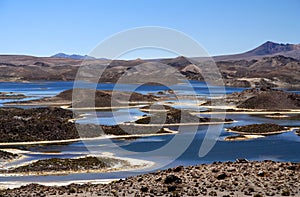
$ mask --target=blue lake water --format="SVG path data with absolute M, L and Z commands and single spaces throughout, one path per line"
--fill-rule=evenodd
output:
M 142 137 L 134 140 L 114 139 L 98 139 L 82 142 L 83 141 L 66 144 L 37 146 L 24 147 L 31 152 L 24 155 L 29 156 L 24 161 L 57 157 L 61 158 L 82 156 L 88 154 L 92 151 L 100 153 L 110 152 L 115 154 L 116 156 L 140 159 L 156 162 L 158 166 L 162 164 L 168 163 L 159 167 L 163 169 L 180 165 L 189 166 L 204 163 L 211 163 L 215 161 L 233 161 L 238 158 L 246 158 L 250 160 L 263 160 L 268 159 L 278 161 L 285 161 L 300 162 L 300 137 L 295 134 L 294 131 L 272 136 L 244 141 L 237 141 L 231 142 L 223 140 L 225 136 L 233 135 L 225 131 L 225 128 L 240 125 L 244 125 L 256 123 L 274 123 L 286 126 L 300 127 L 300 121 L 294 120 L 287 120 L 273 119 L 243 114 L 235 115 L 226 114 L 226 118 L 234 119 L 236 122 L 229 124 L 225 124 L 221 131 L 220 136 L 207 136 L 211 140 L 216 140 L 215 146 L 203 157 L 199 157 L 199 150 L 207 132 L 208 126 L 199 126 L 195 133 L 191 127 L 185 125 L 176 136 L 180 140 L 193 139 L 188 147 L 184 146 L 179 142 L 172 151 L 176 152 L 181 151 L 184 153 L 175 159 L 170 154 L 164 153 L 153 155 L 145 153 L 157 150 L 169 143 L 175 138 L 175 135 L 155 136 Z M 35 99 L 47 96 L 52 96 L 57 94 L 62 91 L 73 88 L 73 82 L 35 82 L 31 83 L 0 83 L 0 92 L 14 92 L 23 93 Z M 142 172 L 123 171 L 125 172 L 98 173 L 72 174 L 64 176 L 35 176 L 13 177 L 0 177 L 0 182 L 14 181 L 35 182 L 86 180 L 116 178 L 121 178 L 137 174 Z M 98 112 L 96 117 L 87 115 L 87 118 L 79 121 L 81 123 L 97 123 L 112 125 L 120 122 L 131 121 L 135 119 L 135 117 L 145 115 L 138 108 L 129 109 L 129 117 L 126 109 L 117 110 L 113 113 L 104 111 Z M 179 95 L 192 95 L 194 90 L 198 96 L 209 96 L 209 91 L 214 90 L 216 94 L 220 94 L 219 88 L 215 87 L 209 90 L 204 83 L 192 81 L 193 91 L 187 91 L 186 84 L 180 84 L 173 87 Z M 161 86 L 144 85 L 139 87 L 134 91 L 145 94 L 168 90 L 168 87 Z M 114 84 L 99 84 L 96 89 L 109 90 L 114 88 Z M 119 88 L 124 91 L 130 91 L 135 85 L 122 84 Z M 237 88 L 227 87 L 225 93 L 230 93 L 244 90 L 241 88 Z M 90 84 L 86 83 L 81 86 L 85 88 L 93 87 L 96 84 Z M 177 105 L 176 107 L 184 108 L 184 106 Z M 0 104 L 7 101 L 1 100 Z

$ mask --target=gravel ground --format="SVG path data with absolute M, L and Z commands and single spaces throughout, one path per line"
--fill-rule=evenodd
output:
M 212 164 L 208 164 L 196 166 L 184 167 L 181 166 L 174 168 L 147 174 L 127 178 L 124 180 L 115 181 L 108 184 L 82 184 L 84 185 L 73 184 L 66 186 L 54 187 L 56 186 L 45 186 L 33 184 L 14 189 L 1 191 L 0 196 L 224 196 L 222 197 L 231 196 L 300 196 L 300 185 L 299 181 L 300 173 L 300 163 L 288 163 L 268 161 L 258 162 L 251 162 L 241 159 L 234 162 L 216 162 Z

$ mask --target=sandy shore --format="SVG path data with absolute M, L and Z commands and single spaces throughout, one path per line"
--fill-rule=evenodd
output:
M 188 123 L 179 123 L 163 124 L 145 124 L 129 123 L 121 123 L 124 125 L 142 126 L 148 127 L 155 126 L 190 126 L 205 125 L 209 125 L 226 124 L 230 124 L 234 122 L 235 121 L 229 121 L 227 122 L 198 122 L 192 123 L 194 122 Z
M 192 112 L 190 113 L 194 115 L 205 114 L 250 114 L 248 115 L 253 114 L 264 114 L 262 115 L 267 114 L 274 114 L 278 113 L 283 114 L 300 114 L 300 111 L 298 110 L 294 110 L 278 111 L 267 111 L 261 110 L 263 111 L 259 110 L 251 110 L 247 109 L 247 111 L 227 111 L 229 112 L 225 111 L 217 112 L 218 111 L 214 112 Z
M 279 131 L 268 132 L 264 133 L 263 132 L 257 133 L 253 132 L 249 133 L 250 132 L 244 132 L 236 131 L 229 129 L 224 129 L 228 132 L 235 133 L 248 136 L 250 135 L 250 136 L 252 135 L 257 136 L 264 135 L 262 136 L 268 135 L 272 135 L 279 134 L 292 131 L 295 129 L 293 128 L 288 129 Z
M 300 173 L 300 163 L 266 161 L 260 162 L 249 162 L 245 159 L 241 159 L 236 162 L 217 162 L 210 164 L 186 167 L 181 166 L 174 168 L 128 178 L 122 180 L 114 181 L 108 184 L 71 184 L 67 186 L 47 186 L 32 184 L 18 188 L 0 191 L 0 195 L 7 196 L 17 196 L 15 195 L 25 196 L 29 194 L 42 194 L 45 196 L 103 196 L 224 196 L 258 196 L 300 196 L 300 185 L 299 181 Z

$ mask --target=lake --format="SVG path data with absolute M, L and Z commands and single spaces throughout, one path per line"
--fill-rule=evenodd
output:
M 0 182 L 5 182 L 9 184 L 13 184 L 19 182 L 37 182 L 41 183 L 88 180 L 100 180 L 122 178 L 149 171 L 157 168 L 164 169 L 181 165 L 186 166 L 207 163 L 211 163 L 215 161 L 233 161 L 239 158 L 246 158 L 250 160 L 266 160 L 283 161 L 300 162 L 300 137 L 296 135 L 293 131 L 277 135 L 268 136 L 263 138 L 253 139 L 245 141 L 225 141 L 224 138 L 232 134 L 225 131 L 226 128 L 238 125 L 244 125 L 258 123 L 274 123 L 285 126 L 300 127 L 300 121 L 296 120 L 288 120 L 272 119 L 258 116 L 243 114 L 227 114 L 226 117 L 236 121 L 230 124 L 224 124 L 220 136 L 211 135 L 206 138 L 209 140 L 216 140 L 215 146 L 203 157 L 199 157 L 199 150 L 207 132 L 208 125 L 202 125 L 198 127 L 197 132 L 193 132 L 193 128 L 186 126 L 182 127 L 180 132 L 176 135 L 177 140 L 178 138 L 176 149 L 171 149 L 172 153 L 148 154 L 165 146 L 174 139 L 175 135 L 148 136 L 130 140 L 118 139 L 97 139 L 64 144 L 25 146 L 16 146 L 11 148 L 27 149 L 26 158 L 13 164 L 29 161 L 56 157 L 63 158 L 69 158 L 87 155 L 91 152 L 104 153 L 112 153 L 119 157 L 124 157 L 133 158 L 151 161 L 156 163 L 155 167 L 142 171 L 128 171 L 104 173 L 96 173 L 74 174 L 59 176 L 42 176 L 0 177 Z M 37 99 L 45 97 L 53 96 L 65 90 L 73 88 L 73 82 L 32 82 L 28 83 L 2 82 L 0 85 L 0 92 L 13 92 L 22 93 L 30 97 L 25 99 Z M 122 122 L 135 120 L 135 116 L 141 116 L 145 114 L 137 108 L 128 109 L 130 116 L 128 116 L 127 109 L 121 109 L 117 110 L 113 113 L 108 111 L 103 111 L 97 112 L 97 117 L 87 115 L 85 119 L 77 121 L 80 123 L 96 123 L 112 125 Z M 192 95 L 193 91 L 187 91 L 187 84 L 184 83 L 168 87 L 155 85 L 146 85 L 140 86 L 134 91 L 144 94 L 151 93 L 155 94 L 159 91 L 171 89 L 176 89 L 176 94 L 181 95 Z M 199 99 L 210 96 L 210 91 L 214 89 L 214 95 L 222 95 L 222 91 L 217 87 L 213 87 L 209 90 L 204 82 L 190 81 L 191 84 Z M 97 84 L 97 89 L 106 90 L 112 90 L 115 84 L 104 84 Z M 137 86 L 126 84 L 122 84 L 118 88 L 123 91 L 128 91 Z M 226 93 L 238 92 L 243 90 L 243 88 L 226 87 Z M 181 145 L 180 141 L 185 141 L 189 139 L 193 139 L 188 147 Z M 82 83 L 81 87 L 86 88 L 92 87 L 96 84 Z M 180 151 L 184 152 L 178 157 L 174 157 L 175 153 Z M 16 100 L 0 100 L 0 104 L 10 101 Z M 185 108 L 189 106 L 181 106 L 180 104 L 175 107 Z M 193 101 L 186 100 L 186 104 Z M 299 91 L 293 91 L 299 94 Z

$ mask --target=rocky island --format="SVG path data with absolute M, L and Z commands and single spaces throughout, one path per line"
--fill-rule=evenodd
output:
M 277 134 L 285 132 L 290 131 L 290 129 L 286 127 L 275 124 L 265 123 L 261 124 L 254 124 L 242 126 L 237 126 L 229 128 L 228 131 L 231 132 L 240 134 L 251 135 L 270 135 Z
M 153 112 L 153 114 L 149 116 L 146 116 L 140 119 L 135 121 L 136 124 L 144 125 L 147 124 L 164 124 L 168 125 L 183 124 L 190 124 L 188 123 L 195 124 L 199 123 L 220 122 L 230 122 L 234 121 L 231 119 L 227 119 L 223 120 L 214 118 L 200 117 L 191 114 L 189 111 L 185 110 L 177 109 L 169 106 L 164 105 L 160 106 L 154 106 L 153 108 L 149 107 L 150 106 L 144 107 L 141 109 L 146 111 L 150 109 L 151 113 L 151 109 L 160 109 Z
M 232 94 L 227 96 L 227 98 L 229 103 L 231 102 L 237 105 L 238 108 L 252 109 L 256 109 L 275 110 L 273 111 L 279 110 L 283 110 L 300 109 L 300 95 L 298 94 L 291 93 L 281 90 L 274 89 L 268 88 L 253 88 L 255 89 L 251 89 L 245 90 L 241 92 L 232 93 Z
M 13 168 L 13 167 L 6 170 L 0 170 L 0 173 L 8 175 L 11 174 L 20 174 L 41 175 L 54 175 L 54 174 L 58 175 L 73 173 L 101 172 L 106 170 L 115 168 L 115 166 L 125 166 L 129 167 L 130 163 L 124 160 L 112 158 L 104 157 L 86 156 L 88 157 L 74 158 L 54 158 L 41 160 L 25 165 L 20 166 Z
M 0 99 L 22 99 L 28 97 L 23 94 L 11 92 L 7 93 L 8 92 L 0 92 Z
M 135 134 L 139 135 L 144 134 L 166 134 L 173 133 L 172 131 L 166 128 L 155 126 L 153 126 L 146 128 L 136 125 L 122 125 L 122 128 L 118 125 L 110 126 L 106 125 L 86 124 L 78 124 L 73 121 L 73 112 L 65 109 L 53 107 L 47 107 L 43 108 L 22 109 L 18 108 L 0 108 L 0 143 L 25 142 L 34 142 L 70 140 L 78 140 L 81 138 L 92 138 L 101 136 L 106 134 L 109 135 L 126 135 Z
M 226 129 L 226 131 L 239 134 L 239 135 L 228 136 L 226 137 L 225 138 L 226 141 L 236 141 L 247 140 L 251 139 L 264 137 L 266 136 L 280 134 L 286 132 L 292 131 L 292 129 L 287 127 L 282 126 L 275 124 L 268 123 L 264 123 L 262 124 L 254 124 L 241 126 L 237 126 Z
M 2 161 L 14 159 L 18 157 L 18 154 L 14 154 L 6 151 L 0 150 L 0 164 L 1 162 Z
M 4 104 L 8 106 L 11 105 L 22 105 L 51 106 L 63 106 L 80 108 L 95 107 L 100 107 L 108 108 L 112 107 L 125 106 L 131 103 L 149 103 L 157 101 L 158 97 L 151 95 L 144 95 L 139 93 L 133 92 L 124 92 L 103 90 L 81 89 L 72 89 L 70 90 L 66 90 L 53 97 L 48 97 L 37 100 L 22 101 L 16 102 L 11 102 Z M 73 93 L 75 90 L 76 96 L 72 102 Z M 92 100 L 91 96 L 94 96 L 95 100 Z M 117 106 L 111 106 L 113 102 L 113 104 Z M 127 98 L 129 100 L 123 100 Z
M 71 139 L 77 138 L 79 137 L 74 123 L 70 122 L 69 119 L 73 118 L 73 112 L 59 108 L 35 108 L 31 109 L 9 108 L 0 108 L 0 142 L 13 142 L 36 141 L 54 140 Z

